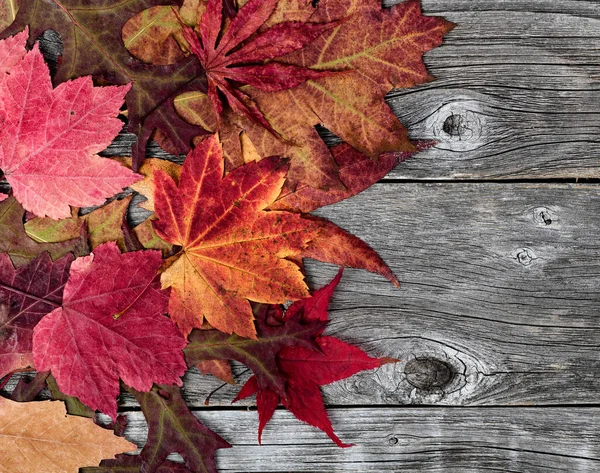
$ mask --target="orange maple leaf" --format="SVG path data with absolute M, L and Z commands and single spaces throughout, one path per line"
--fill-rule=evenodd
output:
M 243 337 L 257 338 L 249 300 L 266 303 L 281 303 L 306 297 L 309 293 L 299 266 L 288 259 L 299 256 L 320 229 L 318 224 L 292 212 L 266 210 L 280 194 L 287 171 L 287 162 L 275 157 L 248 164 L 236 169 L 224 177 L 224 165 L 222 149 L 216 137 L 212 136 L 202 142 L 188 155 L 182 168 L 178 184 L 163 171 L 155 171 L 155 209 L 158 219 L 153 222 L 154 229 L 161 238 L 182 248 L 179 252 L 168 260 L 161 278 L 163 288 L 172 287 L 168 313 L 186 336 L 195 327 L 201 327 L 205 318 L 213 327 L 228 333 L 234 332 Z

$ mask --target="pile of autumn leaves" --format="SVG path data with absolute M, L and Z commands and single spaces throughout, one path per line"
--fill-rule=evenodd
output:
M 21 378 L 9 399 L 0 397 L 0 449 L 6 471 L 73 472 L 137 447 L 120 437 L 125 423 L 117 414 L 117 397 L 122 387 L 136 397 L 149 425 L 149 437 L 139 456 L 121 455 L 85 472 L 216 472 L 214 451 L 230 445 L 196 419 L 180 396 L 181 377 L 192 366 L 232 383 L 231 359 L 245 364 L 254 374 L 241 389 L 236 400 L 256 394 L 260 435 L 280 402 L 301 420 L 325 431 L 339 446 L 346 446 L 334 433 L 318 387 L 395 360 L 371 358 L 359 349 L 325 333 L 330 298 L 342 275 L 312 294 L 306 284 L 302 261 L 307 258 L 373 271 L 398 284 L 396 277 L 371 247 L 334 224 L 307 212 L 357 194 L 382 178 L 391 168 L 426 144 L 413 144 L 382 98 L 392 87 L 407 87 L 429 79 L 420 56 L 439 43 L 452 24 L 421 14 L 418 0 L 410 0 L 388 11 L 375 0 L 321 0 L 316 7 L 308 0 L 188 0 L 164 6 L 157 0 L 103 1 L 101 9 L 84 2 L 23 1 L 16 17 L 0 9 L 6 27 L 0 42 L 0 168 L 11 192 L 0 195 L 0 374 L 5 384 L 15 371 L 37 370 L 34 379 Z M 98 156 L 123 128 L 119 115 L 125 100 L 128 128 L 139 137 L 132 158 L 109 159 Z M 35 39 L 47 28 L 60 33 L 64 47 L 53 84 Z M 151 137 L 169 151 L 188 154 L 182 166 L 159 159 L 143 159 L 146 144 Z M 144 196 L 149 218 L 131 229 L 126 216 L 133 193 L 121 191 L 128 187 Z M 346 142 L 328 149 L 313 128 L 321 122 Z M 114 423 L 107 429 L 93 423 L 96 410 L 109 415 Z M 35 400 L 45 388 L 61 403 Z M 185 466 L 165 459 L 175 451 L 184 458 Z M 80 208 L 103 205 L 88 213 Z M 295 301 L 285 312 L 281 304 Z

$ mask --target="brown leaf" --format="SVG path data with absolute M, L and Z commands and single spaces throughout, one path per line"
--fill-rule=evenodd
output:
M 231 384 L 235 384 L 231 367 L 229 360 L 202 360 L 196 363 L 196 367 L 205 375 L 210 374 L 227 383 Z
M 251 86 L 243 88 L 243 93 L 254 101 L 269 125 L 265 126 L 250 118 L 225 111 L 219 129 L 226 156 L 236 156 L 240 165 L 238 135 L 244 130 L 261 156 L 279 155 L 292 158 L 289 177 L 292 189 L 299 183 L 326 190 L 336 186 L 336 170 L 334 161 L 314 128 L 318 124 L 322 124 L 353 147 L 372 158 L 386 152 L 415 152 L 406 131 L 383 99 L 392 88 L 410 87 L 431 80 L 422 61 L 423 53 L 441 44 L 442 38 L 454 25 L 440 18 L 423 16 L 419 0 L 408 0 L 389 9 L 382 8 L 380 0 L 321 0 L 315 9 L 309 0 L 280 0 L 276 7 L 259 32 L 293 21 L 321 23 L 345 19 L 337 27 L 324 33 L 301 50 L 287 54 L 278 60 L 311 70 L 339 72 L 319 78 L 312 78 L 292 89 L 277 91 Z M 206 96 L 188 94 L 177 105 L 178 113 L 185 119 L 200 126 L 208 124 L 214 129 L 214 113 L 206 105 Z
M 116 436 L 111 432 L 96 425 L 91 419 L 68 416 L 63 403 L 50 401 L 19 403 L 0 398 L 0 452 L 3 452 L 0 471 L 8 473 L 77 473 L 80 467 L 98 465 L 103 458 L 111 457 L 122 452 L 132 452 L 137 449 L 136 445 Z

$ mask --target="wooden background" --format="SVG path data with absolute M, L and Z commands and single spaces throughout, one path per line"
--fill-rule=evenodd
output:
M 279 409 L 263 435 L 263 447 L 257 445 L 257 414 L 252 403 L 233 406 L 229 403 L 240 387 L 222 386 L 206 408 L 203 401 L 221 383 L 194 370 L 185 377 L 185 398 L 201 420 L 235 446 L 217 453 L 220 471 L 231 472 L 524 472 L 600 472 L 600 219 L 600 0 L 421 0 L 426 14 L 443 16 L 458 24 L 443 45 L 425 56 L 426 62 L 437 81 L 417 88 L 390 92 L 388 102 L 415 139 L 438 139 L 439 144 L 398 167 L 386 179 L 355 198 L 318 211 L 374 246 L 403 282 L 400 291 L 379 276 L 348 269 L 334 297 L 329 332 L 378 356 L 392 356 L 404 360 L 326 387 L 324 391 L 333 425 L 342 440 L 357 446 L 340 450 L 321 432 L 297 421 L 286 411 Z M 129 415 L 128 437 L 142 445 L 147 431 L 143 417 L 132 398 L 124 396 L 122 411 Z M 312 287 L 327 283 L 337 269 L 320 263 L 308 265 Z M 106 153 L 123 154 L 133 137 L 124 135 Z M 234 368 L 241 383 L 250 375 L 239 365 Z

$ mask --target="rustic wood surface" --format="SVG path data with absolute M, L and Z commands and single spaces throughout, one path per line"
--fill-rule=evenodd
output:
M 600 431 L 599 423 L 591 421 L 600 414 L 596 408 L 553 408 L 549 409 L 531 408 L 460 408 L 349 408 L 330 409 L 330 416 L 344 440 L 355 443 L 354 447 L 342 449 L 315 436 L 313 429 L 296 421 L 289 413 L 279 410 L 265 432 L 262 447 L 256 444 L 255 430 L 257 426 L 256 412 L 234 411 L 204 411 L 196 413 L 202 422 L 228 438 L 235 439 L 234 448 L 219 450 L 216 455 L 221 472 L 302 472 L 313 473 L 346 472 L 425 472 L 429 473 L 482 472 L 553 472 L 592 473 L 600 470 L 600 449 L 597 442 Z M 148 433 L 141 413 L 130 413 L 127 435 L 142 443 Z
M 347 269 L 333 301 L 329 333 L 358 344 L 374 355 L 399 357 L 402 361 L 323 388 L 334 426 L 341 438 L 357 446 L 340 450 L 322 433 L 299 422 L 285 411 L 277 411 L 259 447 L 256 440 L 257 416 L 251 401 L 236 408 L 229 404 L 237 389 L 192 370 L 186 377 L 185 398 L 200 418 L 235 446 L 218 454 L 220 471 L 253 472 L 405 471 L 418 472 L 600 472 L 600 313 L 600 181 L 600 1 L 591 0 L 421 0 L 425 13 L 444 16 L 458 25 L 441 47 L 426 55 L 426 64 L 438 80 L 413 89 L 390 92 L 389 103 L 415 139 L 436 139 L 439 144 L 398 167 L 383 181 L 357 197 L 318 211 L 371 244 L 401 278 L 402 288 L 397 290 L 379 276 Z M 128 437 L 141 445 L 146 435 L 144 420 L 133 399 L 123 396 L 121 409 L 129 418 Z M 319 263 L 307 265 L 312 286 L 327 283 L 337 268 Z M 133 137 L 124 133 L 106 152 L 107 156 L 128 154 Z M 236 379 L 242 383 L 249 375 L 242 365 L 235 365 Z M 332 144 L 337 139 L 323 129 L 323 137 Z M 151 156 L 165 155 L 157 147 L 150 147 Z M 214 390 L 209 407 L 204 406 L 205 398 Z M 143 215 L 132 211 L 133 222 Z

